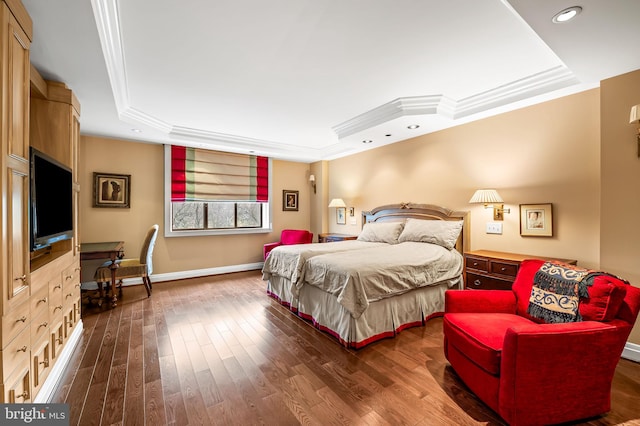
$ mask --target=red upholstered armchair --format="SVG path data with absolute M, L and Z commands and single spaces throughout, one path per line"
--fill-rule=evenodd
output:
M 511 291 L 491 290 L 448 290 L 445 295 L 445 312 L 443 324 L 445 354 L 452 367 L 465 384 L 483 401 L 511 425 L 546 425 L 586 418 L 606 413 L 610 410 L 610 394 L 614 371 L 640 309 L 640 288 L 634 287 L 607 275 L 597 277 L 589 288 L 589 298 L 580 300 L 579 311 L 582 316 L 582 322 L 544 323 L 528 314 L 528 307 L 535 274 L 544 262 L 540 260 L 525 260 L 521 265 Z
M 269 243 L 265 244 L 263 249 L 264 259 L 266 259 L 271 250 L 276 247 L 281 245 L 304 244 L 313 242 L 313 233 L 306 230 L 300 230 L 286 229 L 281 232 L 280 242 Z

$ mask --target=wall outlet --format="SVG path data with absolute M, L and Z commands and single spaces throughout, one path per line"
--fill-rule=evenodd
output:
M 489 234 L 502 234 L 502 223 L 498 222 L 489 222 L 487 223 L 486 224 L 486 233 Z

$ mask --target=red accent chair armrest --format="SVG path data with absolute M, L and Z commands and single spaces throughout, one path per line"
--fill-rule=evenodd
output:
M 263 249 L 264 260 L 265 259 L 266 259 L 268 255 L 274 248 L 279 246 L 283 244 L 280 242 L 273 242 L 271 243 L 264 244 Z
M 499 394 L 499 414 L 510 424 L 543 424 L 564 422 L 598 415 L 610 411 L 610 389 L 617 364 L 625 342 L 618 327 L 598 322 L 583 322 L 560 324 L 535 324 L 515 326 L 507 330 L 502 349 Z
M 305 244 L 313 242 L 313 233 L 306 230 L 286 229 L 281 231 L 280 241 L 271 243 L 264 244 L 263 251 L 263 255 L 265 260 L 272 249 L 278 246 L 283 245 Z

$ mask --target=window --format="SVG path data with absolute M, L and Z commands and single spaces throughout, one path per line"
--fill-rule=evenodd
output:
M 269 194 L 271 193 L 270 178 L 271 161 L 266 157 L 253 156 L 200 149 L 165 145 L 165 227 L 167 236 L 208 235 L 238 233 L 267 232 L 271 230 Z

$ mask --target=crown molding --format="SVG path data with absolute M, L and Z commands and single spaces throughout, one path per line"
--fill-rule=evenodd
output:
M 117 0 L 91 0 L 92 6 L 100 41 L 117 110 L 119 115 L 130 107 L 125 65 L 124 50 L 122 44 L 121 30 L 119 21 L 118 4 Z
M 174 140 L 194 143 L 199 146 L 238 152 L 254 151 L 261 154 L 296 161 L 317 161 L 321 159 L 336 158 L 363 150 L 349 144 L 333 143 L 321 149 L 303 147 L 293 144 L 270 141 L 179 126 L 162 120 L 132 106 L 130 100 L 121 28 L 119 19 L 118 0 L 91 0 L 99 36 L 118 115 L 121 120 L 145 125 L 162 132 Z M 459 100 L 455 100 L 443 94 L 406 97 L 398 98 L 335 126 L 331 128 L 340 140 L 395 119 L 407 116 L 421 116 L 436 115 L 453 120 L 472 115 L 534 96 L 543 94 L 579 83 L 575 75 L 564 66 L 558 66 L 504 85 Z
M 579 83 L 577 77 L 568 69 L 563 64 L 492 89 L 460 100 L 456 104 L 454 109 L 453 118 L 459 118 L 501 106 L 524 99 L 529 98 L 574 85 Z
M 558 66 L 541 72 L 457 101 L 445 95 L 431 95 L 399 98 L 380 106 L 337 125 L 332 128 L 337 135 L 341 139 L 384 123 L 404 116 L 423 115 L 438 115 L 451 119 L 457 119 L 524 99 L 567 87 L 578 83 L 577 77 L 564 66 Z
M 135 108 L 130 106 L 127 107 L 127 108 L 119 112 L 119 117 L 124 120 L 127 120 L 139 124 L 143 124 L 161 131 L 165 133 L 170 133 L 173 128 L 170 124 Z
M 221 133 L 200 129 L 178 126 L 173 126 L 168 133 L 171 138 L 177 141 L 186 142 L 190 142 L 194 146 L 221 149 L 228 151 L 242 153 L 255 152 L 261 155 L 269 156 L 296 161 L 316 161 L 322 154 L 321 150 L 265 140 Z
M 426 96 L 419 96 L 398 98 L 335 126 L 331 129 L 339 136 L 337 137 L 341 139 L 354 134 L 384 123 L 404 116 L 415 115 L 426 115 L 435 114 L 450 115 L 452 100 L 448 99 L 443 95 L 428 95 Z

